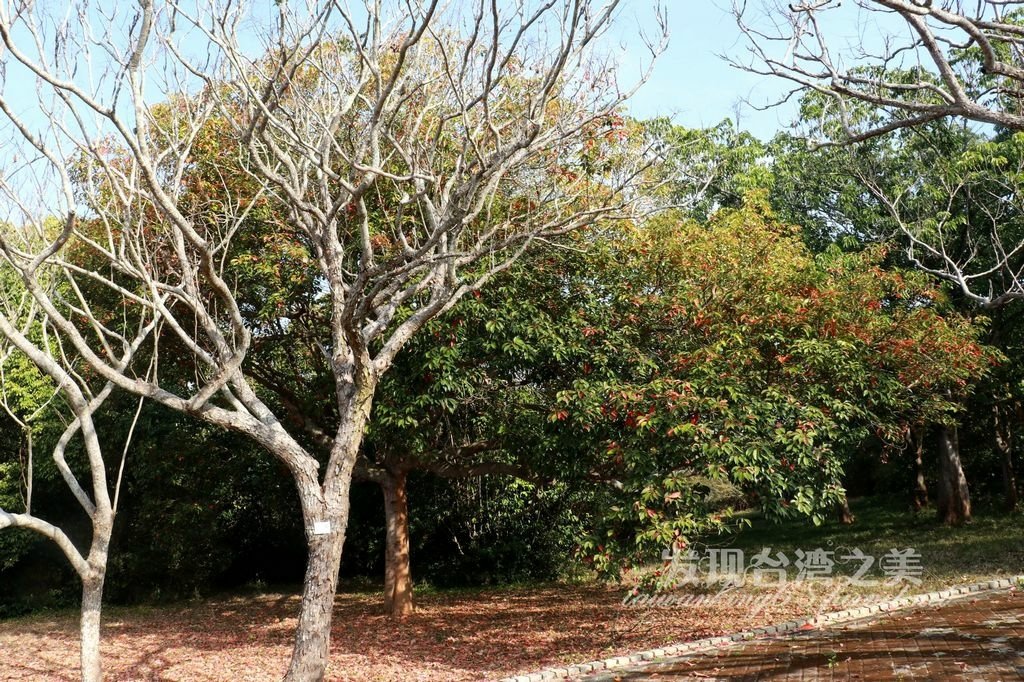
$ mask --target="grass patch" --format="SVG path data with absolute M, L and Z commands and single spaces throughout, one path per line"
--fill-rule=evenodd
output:
M 850 503 L 857 520 L 850 526 L 831 520 L 817 527 L 805 520 L 775 524 L 761 518 L 753 518 L 751 526 L 733 536 L 716 540 L 714 546 L 742 549 L 747 561 L 764 547 L 772 547 L 772 555 L 781 550 L 790 560 L 788 575 L 795 578 L 797 570 L 793 564 L 798 549 L 806 552 L 820 548 L 836 553 L 835 575 L 850 575 L 858 568 L 854 563 L 840 563 L 837 558 L 856 548 L 877 559 L 869 576 L 879 580 L 885 578 L 876 563 L 889 550 L 912 548 L 921 554 L 922 583 L 914 592 L 935 590 L 954 585 L 978 582 L 996 577 L 1008 577 L 1024 573 L 1024 515 L 1020 512 L 1010 514 L 981 511 L 972 522 L 961 527 L 944 526 L 936 520 L 934 511 L 910 512 L 903 507 L 881 498 L 863 498 Z

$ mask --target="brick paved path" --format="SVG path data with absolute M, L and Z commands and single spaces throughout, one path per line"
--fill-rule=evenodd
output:
M 671 659 L 584 678 L 591 681 L 690 680 L 945 680 L 1024 681 L 1024 594 L 1017 591 L 1002 591 L 964 598 L 935 607 L 920 607 L 871 619 L 734 645 L 715 652 Z

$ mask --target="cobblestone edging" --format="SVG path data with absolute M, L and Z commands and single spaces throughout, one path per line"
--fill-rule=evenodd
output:
M 975 593 L 1012 588 L 1024 583 L 1024 575 L 1016 577 L 989 581 L 965 586 L 959 586 L 935 592 L 898 598 L 866 606 L 789 621 L 775 625 L 755 628 L 738 633 L 701 639 L 649 650 L 630 655 L 547 669 L 527 674 L 505 678 L 498 682 L 537 682 L 565 679 L 606 670 L 615 670 L 659 659 L 702 652 L 765 637 L 797 631 L 803 628 L 842 623 L 857 620 L 877 614 L 892 612 L 915 606 L 940 603 Z

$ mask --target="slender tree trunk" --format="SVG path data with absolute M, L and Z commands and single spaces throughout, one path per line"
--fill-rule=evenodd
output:
M 103 677 L 100 647 L 102 602 L 114 516 L 111 508 L 105 501 L 92 513 L 93 537 L 85 571 L 79 570 L 82 583 L 82 594 L 80 616 L 80 656 L 83 682 L 101 682 Z
M 848 498 L 844 495 L 843 499 L 837 506 L 838 519 L 841 524 L 846 525 L 853 525 L 855 518 L 850 508 Z
M 105 579 L 106 575 L 102 574 L 83 579 L 80 625 L 82 682 L 102 682 L 102 669 L 100 651 L 100 635 L 102 599 Z
M 413 593 L 410 563 L 410 548 L 407 492 L 407 474 L 404 470 L 396 473 L 389 472 L 382 485 L 384 499 L 387 533 L 385 555 L 385 588 L 384 595 L 385 609 L 391 617 L 400 619 L 408 616 L 414 611 Z
M 385 558 L 384 587 L 383 592 L 384 612 L 389 615 L 392 615 L 395 580 L 395 563 L 391 554 L 391 529 L 387 526 L 387 534 L 384 554 Z M 389 511 L 385 505 L 385 511 L 386 525 L 390 523 L 388 517 Z M 387 494 L 382 485 L 382 493 L 385 497 Z
M 925 429 L 923 425 L 911 427 L 909 434 L 910 443 L 913 449 L 914 457 L 914 470 L 913 503 L 915 511 L 919 511 L 928 506 L 929 502 L 928 490 L 925 477 L 923 460 L 924 450 L 924 435 Z
M 334 441 L 322 488 L 315 471 L 296 477 L 307 537 L 308 556 L 300 609 L 293 650 L 285 682 L 320 682 L 325 676 L 330 653 L 331 626 L 339 573 L 350 510 L 350 491 L 353 472 L 373 398 L 373 387 L 360 387 L 351 401 L 351 409 L 344 415 Z
M 958 525 L 971 520 L 971 505 L 968 484 L 962 468 L 959 452 L 958 434 L 955 427 L 942 426 L 939 435 L 939 451 L 940 465 L 938 511 L 939 517 L 945 524 Z
M 1016 509 L 1018 502 L 1017 486 L 1013 462 L 1012 427 L 1010 423 L 999 404 L 993 406 L 994 427 L 993 432 L 995 448 L 1000 455 L 1005 509 L 1010 512 Z

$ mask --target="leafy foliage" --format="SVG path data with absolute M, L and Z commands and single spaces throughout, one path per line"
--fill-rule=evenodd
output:
M 594 313 L 604 316 L 598 331 L 630 329 L 635 338 L 616 355 L 628 363 L 610 377 L 581 376 L 557 394 L 560 406 L 551 415 L 602 448 L 589 452 L 591 468 L 616 485 L 607 487 L 600 531 L 582 544 L 599 568 L 614 569 L 617 557 L 649 561 L 657 547 L 684 545 L 693 536 L 721 531 L 740 490 L 775 518 L 803 514 L 819 522 L 843 496 L 841 481 L 844 453 L 870 435 L 898 444 L 908 421 L 941 419 L 956 409 L 947 392 L 963 392 L 994 358 L 976 342 L 977 331 L 965 318 L 940 314 L 934 302 L 940 296 L 920 274 L 888 272 L 879 267 L 883 249 L 848 255 L 834 249 L 815 258 L 801 242 L 797 229 L 775 222 L 763 201 L 753 196 L 744 208 L 718 211 L 708 225 L 664 217 L 632 235 L 604 294 L 595 299 Z
M 671 214 L 641 227 L 590 235 L 559 250 L 532 257 L 431 325 L 420 346 L 414 341 L 406 363 L 383 387 L 369 441 L 375 449 L 401 448 L 423 464 L 457 465 L 450 444 L 487 443 L 462 465 L 496 460 L 519 466 L 525 475 L 588 492 L 575 503 L 591 532 L 579 538 L 578 549 L 599 569 L 612 572 L 631 562 L 648 560 L 664 547 L 725 528 L 733 507 L 755 502 L 774 518 L 801 515 L 820 521 L 844 497 L 841 480 L 847 453 L 869 438 L 899 445 L 908 422 L 946 420 L 956 411 L 956 400 L 997 357 L 977 343 L 978 328 L 943 307 L 943 297 L 921 273 L 887 271 L 882 246 L 848 254 L 834 247 L 816 256 L 802 243 L 799 229 L 775 222 L 763 199 L 751 195 L 740 209 L 719 209 L 708 224 Z

